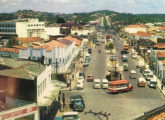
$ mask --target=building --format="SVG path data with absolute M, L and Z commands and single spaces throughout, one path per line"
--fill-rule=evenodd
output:
M 142 32 L 146 32 L 147 31 L 147 27 L 144 25 L 129 25 L 125 27 L 125 32 L 130 33 L 136 33 L 140 31 Z
M 0 60 L 0 90 L 3 91 L 7 91 L 5 97 L 6 97 L 5 104 L 9 106 L 10 106 L 11 109 L 6 110 L 8 111 L 1 111 L 0 114 L 1 117 L 6 120 L 12 119 L 14 120 L 17 118 L 21 118 L 24 116 L 28 116 L 33 118 L 26 120 L 30 120 L 32 119 L 37 120 L 49 120 L 48 116 L 50 115 L 50 112 L 53 107 L 58 107 L 55 105 L 59 103 L 57 101 L 59 89 L 58 87 L 53 86 L 51 79 L 51 66 L 44 66 L 39 63 L 35 62 L 17 59 L 14 59 L 1 57 Z M 47 118 L 43 117 L 47 115 Z M 13 103 L 17 103 L 16 105 Z M 23 101 L 25 102 L 20 102 Z
M 56 39 L 60 38 L 67 36 L 65 34 L 61 34 L 60 31 L 60 27 L 46 27 L 47 34 L 49 37 L 50 42 L 52 40 L 58 40 Z
M 41 44 L 39 43 L 33 43 L 27 46 L 23 45 L 24 46 L 17 46 L 18 49 L 19 47 L 19 58 L 24 59 L 29 59 L 33 60 L 40 61 L 43 56 L 44 58 L 44 64 L 52 64 L 52 72 L 55 73 L 61 73 L 59 74 L 65 73 L 73 60 L 77 55 L 79 52 L 81 48 L 79 47 L 82 47 L 81 40 L 75 39 L 77 38 L 69 37 L 65 37 L 57 40 L 53 40 L 49 42 Z
M 48 40 L 48 38 L 45 28 L 45 23 L 43 22 L 39 22 L 38 19 L 32 19 L 29 18 L 25 19 L 21 19 L 9 21 L 4 22 L 0 22 L 0 36 L 2 37 L 9 36 L 20 37 L 24 38 L 29 37 L 39 37 L 45 39 L 43 40 Z

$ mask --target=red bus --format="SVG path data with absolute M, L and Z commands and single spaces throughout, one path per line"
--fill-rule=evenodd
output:
M 125 91 L 129 91 L 133 89 L 133 86 L 130 84 L 128 80 L 115 80 L 117 81 L 112 81 L 108 83 L 108 92 L 112 93 L 116 93 Z

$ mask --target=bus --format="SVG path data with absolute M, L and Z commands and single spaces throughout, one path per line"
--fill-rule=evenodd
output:
M 110 82 L 108 84 L 108 92 L 111 93 L 116 93 L 120 92 L 129 91 L 133 89 L 133 87 L 129 82 L 128 80 L 118 80 Z

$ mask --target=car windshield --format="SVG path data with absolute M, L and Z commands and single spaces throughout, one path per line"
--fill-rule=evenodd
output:
M 63 119 L 61 120 L 78 120 L 78 116 L 76 115 L 69 115 L 67 116 L 63 116 Z
M 100 84 L 100 82 L 93 82 L 96 84 Z

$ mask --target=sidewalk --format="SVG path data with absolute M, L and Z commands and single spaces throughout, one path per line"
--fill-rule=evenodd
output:
M 165 96 L 165 85 L 162 90 L 161 85 L 162 85 L 161 82 L 157 77 L 156 75 L 157 82 L 157 86 L 156 89 L 159 91 Z M 143 57 L 138 55 L 137 56 L 138 61 L 143 61 L 146 66 L 146 68 L 148 68 L 149 70 L 149 65 L 145 62 Z

